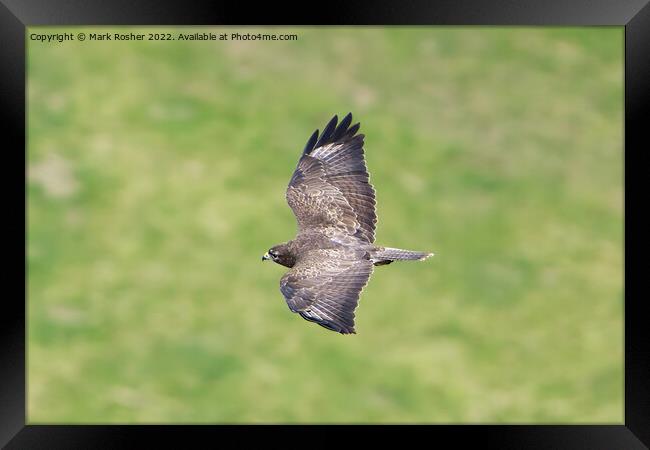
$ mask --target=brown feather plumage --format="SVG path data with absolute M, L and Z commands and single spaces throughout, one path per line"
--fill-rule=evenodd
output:
M 377 220 L 375 190 L 370 183 L 364 155 L 364 134 L 357 134 L 360 124 L 351 125 L 353 115 L 349 114 L 339 123 L 335 115 L 319 136 L 318 129 L 309 139 L 287 188 L 286 199 L 297 220 L 298 232 L 294 240 L 275 246 L 263 258 L 291 268 L 281 279 L 280 288 L 290 309 L 307 320 L 343 334 L 355 333 L 355 313 L 361 292 L 367 283 L 375 265 L 384 265 L 396 260 L 424 259 L 432 254 L 424 252 L 417 252 L 373 246 Z

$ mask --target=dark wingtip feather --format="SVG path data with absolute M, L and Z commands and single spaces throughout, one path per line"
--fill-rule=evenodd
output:
M 314 149 L 315 145 L 316 142 L 318 138 L 319 130 L 317 129 L 311 136 L 305 146 L 304 151 L 303 149 L 303 154 L 308 154 Z
M 333 142 L 336 142 L 344 136 L 348 129 L 352 120 L 352 114 L 348 113 L 339 124 L 333 134 L 330 140 Z
M 343 137 L 349 138 L 354 136 L 359 129 L 360 127 L 360 123 L 357 123 L 348 129 Z M 362 136 L 364 135 L 359 135 Z
M 338 121 L 338 116 L 334 115 L 332 119 L 328 123 L 324 129 L 322 133 L 315 146 L 317 148 L 323 145 L 330 140 L 330 139 Z

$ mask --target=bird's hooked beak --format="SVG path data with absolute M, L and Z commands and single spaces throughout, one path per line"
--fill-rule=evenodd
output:
M 262 261 L 268 260 L 271 259 L 271 258 L 268 252 L 266 253 L 262 256 Z

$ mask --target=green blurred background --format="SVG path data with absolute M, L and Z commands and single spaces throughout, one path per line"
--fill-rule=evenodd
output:
M 233 32 L 296 33 L 299 41 L 101 42 L 28 43 L 28 419 L 29 423 L 400 422 L 430 423 L 623 422 L 622 245 L 622 158 L 623 28 L 197 28 L 34 28 L 27 32 Z M 363 294 L 357 314 L 357 335 L 342 337 L 290 313 L 278 288 L 284 267 L 259 261 L 268 247 L 294 237 L 295 221 L 283 195 L 306 138 L 335 115 L 351 112 L 362 125 L 371 180 L 378 192 L 378 244 L 437 252 L 429 261 L 378 267 Z

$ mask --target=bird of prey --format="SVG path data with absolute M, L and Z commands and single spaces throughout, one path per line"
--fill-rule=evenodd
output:
M 298 230 L 296 239 L 271 247 L 261 260 L 271 260 L 290 269 L 280 280 L 280 289 L 291 311 L 330 330 L 345 334 L 356 333 L 354 320 L 360 294 L 367 283 L 374 266 L 386 265 L 399 260 L 424 260 L 434 253 L 405 250 L 374 245 L 377 220 L 375 190 L 369 182 L 369 175 L 364 158 L 364 134 L 358 134 L 360 123 L 351 126 L 352 116 L 350 112 L 339 124 L 336 114 L 328 123 L 321 134 L 316 130 L 309 139 L 286 190 L 286 199 L 297 220 Z

